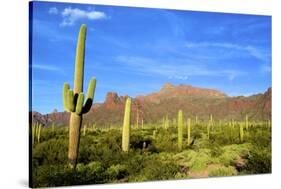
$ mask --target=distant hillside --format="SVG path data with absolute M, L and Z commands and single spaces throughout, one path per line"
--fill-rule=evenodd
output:
M 179 109 L 182 109 L 184 113 L 184 117 L 189 117 L 193 118 L 197 115 L 200 120 L 206 120 L 211 113 L 215 119 L 226 120 L 234 119 L 239 120 L 243 119 L 247 113 L 251 120 L 266 120 L 271 118 L 271 87 L 264 94 L 258 94 L 247 97 L 242 96 L 234 97 L 230 97 L 223 93 L 217 90 L 200 88 L 188 85 L 181 85 L 175 86 L 171 84 L 165 84 L 159 91 L 143 96 L 138 96 L 132 100 L 132 113 L 131 120 L 133 124 L 136 124 L 137 116 L 138 115 L 140 125 L 142 120 L 146 123 L 151 123 L 160 122 L 164 116 L 168 116 L 171 119 L 175 118 Z M 90 112 L 84 116 L 84 124 L 95 124 L 102 127 L 113 125 L 122 125 L 123 117 L 123 112 L 125 101 L 128 96 L 118 96 L 118 94 L 114 92 L 108 92 L 104 102 L 100 104 L 94 104 Z M 50 114 L 42 115 L 37 112 L 32 112 L 33 122 L 39 122 L 45 125 L 48 125 L 54 121 L 57 125 L 64 125 L 68 124 L 69 117 L 69 113 L 65 112 L 55 112 Z

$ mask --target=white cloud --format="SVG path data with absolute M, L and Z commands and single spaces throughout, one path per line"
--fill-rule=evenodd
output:
M 251 56 L 256 58 L 262 61 L 268 61 L 268 60 L 270 56 L 269 54 L 262 51 L 262 50 L 255 47 L 249 45 L 247 46 L 237 45 L 239 44 L 227 43 L 209 42 L 200 42 L 196 43 L 192 42 L 188 42 L 184 45 L 188 48 L 210 48 L 214 47 L 227 49 L 234 50 L 246 53 Z
M 157 60 L 143 57 L 129 56 L 119 56 L 115 58 L 117 62 L 125 64 L 128 69 L 138 74 L 142 74 L 155 75 L 166 77 L 170 79 L 187 80 L 191 76 L 197 76 L 220 77 L 225 77 L 229 80 L 232 80 L 239 76 L 245 75 L 246 73 L 242 71 L 231 69 L 212 69 L 203 64 L 198 63 L 197 61 L 193 62 L 188 59 L 177 59 L 162 61 L 164 60 Z
M 58 14 L 59 12 L 57 8 L 55 7 L 51 7 L 48 12 L 50 13 L 48 14 Z
M 59 71 L 61 70 L 57 67 L 49 65 L 39 64 L 32 64 L 32 68 L 35 69 L 47 71 Z
M 71 26 L 75 24 L 75 22 L 81 19 L 98 20 L 102 19 L 106 19 L 107 17 L 107 15 L 103 12 L 91 10 L 88 11 L 76 8 L 74 8 L 68 7 L 63 10 L 61 14 L 63 18 L 63 20 L 61 24 L 61 26 Z

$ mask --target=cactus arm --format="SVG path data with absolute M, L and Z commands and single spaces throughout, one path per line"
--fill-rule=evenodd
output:
M 64 109 L 69 112 L 67 100 L 68 98 L 68 92 L 70 88 L 69 84 L 68 83 L 64 83 L 63 88 L 63 101 Z
M 75 109 L 76 113 L 76 114 L 80 115 L 82 113 L 83 107 L 84 97 L 84 93 L 79 93 L 77 102 L 76 107 L 76 111 Z
M 83 113 L 87 113 L 91 108 L 94 98 L 94 96 L 96 85 L 96 78 L 92 78 L 90 82 L 88 88 L 86 100 L 83 108 Z
M 76 61 L 75 65 L 74 84 L 74 94 L 79 93 L 83 91 L 83 87 L 84 67 L 85 46 L 86 34 L 86 25 L 83 24 L 80 29 L 78 39 L 76 51 Z
M 68 92 L 67 105 L 68 110 L 72 112 L 75 111 L 74 97 L 74 93 L 73 90 L 69 90 Z

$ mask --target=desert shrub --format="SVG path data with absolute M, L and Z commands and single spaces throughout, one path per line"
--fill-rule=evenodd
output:
M 68 145 L 68 141 L 64 139 L 51 139 L 38 144 L 33 148 L 33 163 L 37 164 L 39 166 L 45 164 L 43 165 L 56 164 L 65 164 L 67 160 L 67 153 Z
M 256 174 L 267 173 L 271 173 L 271 168 L 272 163 L 271 154 L 271 149 L 257 146 L 253 146 L 250 151 L 249 154 L 248 161 L 246 165 L 246 170 L 247 170 L 251 173 Z
M 127 175 L 128 177 L 128 172 L 126 167 L 125 165 L 117 164 L 115 165 L 113 165 L 108 168 L 105 173 L 107 177 L 108 181 L 113 181 L 122 179 L 126 177 Z

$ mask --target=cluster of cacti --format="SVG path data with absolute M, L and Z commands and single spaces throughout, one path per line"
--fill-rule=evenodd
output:
M 40 123 L 35 123 L 37 124 L 32 125 L 32 144 L 33 146 L 35 142 L 35 138 L 37 138 L 37 142 L 39 143 L 40 141 L 42 126 Z
M 74 88 L 75 89 L 71 90 L 69 84 L 65 82 L 63 89 L 63 99 L 64 107 L 66 111 L 71 112 L 69 128 L 69 147 L 68 156 L 69 164 L 71 168 L 75 168 L 76 166 L 79 147 L 80 137 L 80 132 L 82 120 L 82 115 L 88 112 L 92 105 L 96 83 L 96 79 L 94 77 L 89 83 L 87 95 L 85 103 L 84 102 L 83 84 L 84 74 L 84 62 L 85 52 L 86 30 L 86 25 L 82 25 L 80 29 L 77 45 L 76 53 L 76 57 L 74 79 Z
M 191 120 L 189 117 L 187 120 L 187 137 L 188 145 L 192 144 L 191 143 Z
M 178 113 L 178 148 L 181 152 L 183 145 L 183 115 L 182 110 L 179 110 Z
M 130 121 L 131 105 L 131 98 L 127 98 L 125 106 L 124 117 L 123 125 L 122 138 L 122 149 L 124 152 L 128 152 L 129 151 L 130 139 Z

